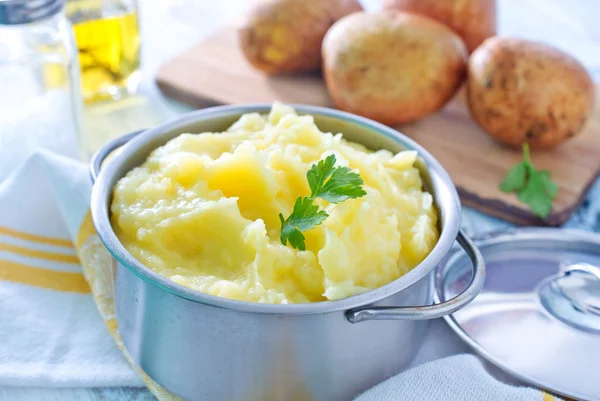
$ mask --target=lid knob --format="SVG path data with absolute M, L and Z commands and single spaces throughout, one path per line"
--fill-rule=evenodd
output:
M 541 304 L 550 315 L 567 324 L 578 329 L 595 333 L 600 333 L 600 268 L 592 265 L 582 263 L 568 266 L 560 274 L 549 277 L 538 286 L 538 293 Z

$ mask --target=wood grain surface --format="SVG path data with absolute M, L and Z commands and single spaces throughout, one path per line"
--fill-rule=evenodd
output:
M 532 158 L 536 167 L 550 170 L 560 189 L 551 215 L 545 220 L 538 219 L 514 195 L 502 193 L 497 187 L 507 170 L 521 159 L 520 153 L 500 145 L 483 132 L 471 119 L 465 106 L 464 95 L 461 91 L 442 111 L 413 124 L 395 127 L 401 132 L 411 137 L 431 152 L 446 168 L 458 189 L 463 203 L 487 213 L 518 224 L 539 225 L 560 225 L 568 219 L 583 199 L 584 195 L 600 171 L 600 102 L 596 102 L 594 113 L 583 132 L 574 139 L 553 150 L 533 153 Z M 323 82 L 319 75 L 269 77 L 256 70 L 247 63 L 237 46 L 237 36 L 233 26 L 222 30 L 202 41 L 190 50 L 163 65 L 156 77 L 157 84 L 164 94 L 195 107 L 204 107 L 215 104 L 235 104 L 280 101 L 284 102 L 328 106 L 332 105 Z

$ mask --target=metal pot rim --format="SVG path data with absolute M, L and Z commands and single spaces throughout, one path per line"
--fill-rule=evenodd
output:
M 241 105 L 219 106 L 191 112 L 154 128 L 149 129 L 127 142 L 116 156 L 106 161 L 93 186 L 91 201 L 91 211 L 94 224 L 101 240 L 110 253 L 123 265 L 140 278 L 165 291 L 194 302 L 217 307 L 252 313 L 279 314 L 319 314 L 349 310 L 382 300 L 409 287 L 429 274 L 450 250 L 460 230 L 461 208 L 457 191 L 448 174 L 438 161 L 420 145 L 396 130 L 371 120 L 345 112 L 322 107 L 303 105 L 292 105 L 299 114 L 318 115 L 360 125 L 409 149 L 416 150 L 427 169 L 436 192 L 434 196 L 441 220 L 441 230 L 438 242 L 430 253 L 420 264 L 404 275 L 384 286 L 339 300 L 302 304 L 265 304 L 233 300 L 200 292 L 178 284 L 149 269 L 127 252 L 114 233 L 109 216 L 109 202 L 112 190 L 110 183 L 120 166 L 136 154 L 146 143 L 176 129 L 201 120 L 219 117 L 239 115 L 254 112 L 267 113 L 271 108 L 270 104 Z

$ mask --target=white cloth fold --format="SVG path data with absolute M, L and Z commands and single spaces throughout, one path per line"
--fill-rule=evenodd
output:
M 510 401 L 550 400 L 555 398 L 532 388 L 520 386 L 512 386 L 496 380 L 487 373 L 481 362 L 474 355 L 462 354 L 427 363 L 408 370 L 376 386 L 354 400 L 357 401 L 438 401 L 461 400 Z

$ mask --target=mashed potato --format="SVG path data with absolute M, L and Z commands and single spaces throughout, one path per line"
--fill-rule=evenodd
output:
M 268 303 L 301 303 L 340 299 L 385 285 L 409 271 L 426 257 L 438 240 L 437 214 L 430 194 L 423 190 L 419 172 L 414 166 L 416 151 L 405 151 L 394 155 L 386 150 L 371 152 L 359 145 L 345 141 L 340 134 L 321 133 L 310 116 L 298 116 L 291 107 L 275 103 L 269 115 L 245 114 L 225 133 L 183 134 L 152 152 L 147 161 L 130 172 L 116 184 L 112 206 L 112 224 L 118 237 L 128 251 L 147 267 L 177 283 L 199 291 L 232 299 Z M 310 194 L 306 174 L 311 166 L 331 154 L 335 154 L 338 166 L 348 166 L 362 177 L 367 195 L 333 205 L 319 198 L 315 202 L 330 215 L 323 223 L 306 232 L 306 251 L 300 251 L 281 243 L 279 213 L 289 217 L 298 196 Z

